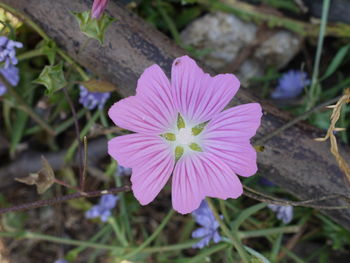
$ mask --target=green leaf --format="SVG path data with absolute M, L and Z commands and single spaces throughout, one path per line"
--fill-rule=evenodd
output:
M 178 113 L 177 124 L 178 129 L 185 128 L 185 123 L 181 115 L 179 114 Z
M 265 203 L 260 203 L 246 209 L 242 211 L 236 219 L 231 225 L 231 229 L 235 229 L 237 231 L 242 223 L 251 216 L 255 213 L 262 209 L 266 207 L 268 205 Z
M 267 258 L 255 250 L 249 247 L 245 246 L 243 247 L 252 255 L 257 259 L 252 259 L 251 263 L 252 262 L 261 263 L 271 263 Z
M 43 85 L 47 88 L 49 94 L 51 94 L 61 89 L 67 85 L 67 82 L 64 76 L 63 68 L 63 64 L 61 63 L 54 66 L 45 66 L 45 67 L 38 78 L 33 82 L 35 83 Z
M 208 121 L 206 122 L 199 124 L 192 128 L 192 134 L 195 136 L 201 133 L 205 127 L 208 123 Z
M 166 139 L 166 140 L 171 141 L 175 141 L 176 139 L 176 135 L 172 133 L 167 133 L 160 135 Z
M 47 57 L 51 66 L 52 65 L 56 62 L 55 61 L 57 51 L 57 47 L 55 42 L 51 40 L 49 41 L 44 41 L 44 45 L 42 47 L 42 51 Z
M 184 152 L 184 148 L 180 146 L 177 146 L 175 149 L 175 156 L 177 162 L 182 156 Z
M 86 81 L 82 82 L 79 82 L 90 92 L 102 92 L 100 93 L 107 92 L 112 92 L 117 90 L 116 86 L 113 84 L 109 82 L 100 80 L 93 79 L 91 80 Z
M 340 65 L 344 59 L 349 50 L 350 46 L 349 44 L 348 44 L 339 49 L 339 50 L 335 56 L 332 60 L 326 71 L 324 75 L 321 79 L 321 81 L 331 76 L 337 69 Z
M 189 146 L 192 150 L 200 152 L 202 152 L 202 151 L 201 147 L 197 144 L 195 143 L 191 143 Z
M 28 119 L 28 114 L 25 112 L 21 110 L 17 110 L 16 117 L 14 121 L 14 123 L 11 135 L 10 155 L 13 157 L 15 154 L 16 149 L 21 140 L 23 136 L 24 132 Z
M 98 19 L 95 19 L 91 17 L 90 11 L 80 12 L 73 12 L 73 14 L 77 20 L 78 21 L 81 32 L 88 36 L 97 40 L 103 45 L 105 32 L 109 25 L 115 21 L 117 20 L 115 18 L 111 17 L 105 13 Z

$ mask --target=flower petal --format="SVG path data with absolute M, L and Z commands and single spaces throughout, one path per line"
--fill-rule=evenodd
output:
M 171 151 L 168 143 L 166 143 L 164 139 L 159 136 L 139 134 L 135 133 L 137 134 L 133 134 L 115 137 L 108 142 L 108 152 L 114 159 L 118 161 L 118 164 L 127 167 L 133 168 L 140 165 L 142 163 L 147 163 L 150 161 L 150 157 L 156 154 L 163 152 L 170 153 Z
M 199 68 L 195 61 L 187 56 L 183 56 L 175 60 L 172 67 L 172 91 L 175 105 L 185 119 L 191 122 L 200 123 L 204 122 L 210 119 L 218 113 L 222 111 L 238 90 L 240 85 L 239 80 L 232 74 L 222 74 L 212 77 L 208 74 L 204 73 L 201 68 Z
M 169 80 L 165 74 L 162 70 L 158 65 L 152 65 L 144 71 L 138 81 L 136 92 L 137 96 L 140 96 L 148 100 L 150 106 L 159 114 L 158 118 L 161 118 L 163 123 L 175 123 L 177 116 L 177 112 L 175 109 L 171 92 L 171 86 Z
M 118 161 L 120 165 L 130 167 L 132 168 L 131 180 L 133 193 L 142 205 L 145 205 L 153 201 L 168 180 L 173 170 L 175 161 L 175 157 L 171 147 L 169 145 L 164 139 L 159 136 L 155 136 L 140 134 L 130 134 L 132 135 L 119 136 L 109 141 L 108 146 L 108 151 L 110 155 Z
M 121 100 L 112 106 L 109 111 L 109 115 L 116 125 L 132 131 L 148 134 L 159 134 L 164 132 L 176 123 L 177 112 L 175 112 L 171 96 L 169 81 L 161 69 L 157 65 L 153 65 L 145 70 L 139 79 L 136 96 L 132 96 Z
M 219 141 L 206 145 L 206 151 L 209 152 L 218 157 L 224 162 L 229 165 L 230 168 L 237 174 L 242 176 L 247 177 L 254 175 L 257 171 L 257 155 L 256 151 L 249 141 L 245 142 L 241 142 L 235 143 L 224 141 Z
M 223 199 L 232 198 L 236 198 L 242 194 L 243 190 L 240 181 L 227 164 L 223 162 L 217 157 L 209 153 L 198 153 L 184 156 L 177 163 L 174 170 L 172 182 L 172 201 L 174 209 L 180 213 L 184 214 L 189 213 L 198 208 L 202 200 L 207 196 Z
M 249 139 L 255 135 L 256 131 L 260 124 L 260 120 L 262 115 L 261 106 L 255 102 L 250 104 L 246 104 L 231 108 L 221 113 L 210 122 L 203 133 L 203 146 L 204 150 L 216 156 L 229 165 L 234 172 L 242 176 L 248 177 L 256 173 L 257 169 L 256 158 L 257 155 L 255 149 L 251 145 Z

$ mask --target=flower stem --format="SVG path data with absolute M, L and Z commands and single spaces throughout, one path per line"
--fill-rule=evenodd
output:
M 34 49 L 36 50 L 32 50 L 21 54 L 17 56 L 18 61 L 22 61 L 28 59 L 40 56 L 43 56 L 44 55 L 41 49 Z
M 108 222 L 112 227 L 114 231 L 116 236 L 124 248 L 128 246 L 128 242 L 125 237 L 124 235 L 121 231 L 118 224 L 115 219 L 114 217 L 109 217 Z
M 306 107 L 306 110 L 310 110 L 317 102 L 318 99 L 321 92 L 321 89 L 318 78 L 322 52 L 324 39 L 326 32 L 328 16 L 330 3 L 330 0 L 323 0 L 322 10 L 322 14 L 320 28 L 318 39 L 317 49 L 316 54 L 312 77 L 311 86 L 308 92 L 308 99 Z
M 81 246 L 85 248 L 104 249 L 102 250 L 117 251 L 119 252 L 124 251 L 131 251 L 137 249 L 137 247 L 130 247 L 124 248 L 113 245 L 109 245 L 97 243 L 90 241 L 83 241 L 66 238 L 62 238 L 28 231 L 22 232 L 0 232 L 0 237 L 12 238 L 25 239 L 33 239 L 52 242 L 55 243 L 71 245 L 76 246 Z M 158 253 L 170 251 L 174 251 L 184 249 L 191 248 L 193 244 L 198 241 L 190 241 L 188 242 L 182 243 L 174 245 L 155 247 L 145 248 L 143 250 L 144 253 Z
M 121 257 L 121 258 L 125 260 L 135 255 L 140 252 L 148 246 L 158 235 L 169 221 L 174 214 L 175 213 L 174 210 L 171 209 L 169 212 L 158 227 L 150 237 L 146 240 L 137 248 L 131 252 Z
M 212 202 L 209 198 L 205 199 L 207 200 L 208 204 L 214 215 L 220 226 L 220 227 L 225 234 L 231 241 L 244 263 L 249 263 L 249 258 L 238 237 L 235 232 L 233 235 L 230 230 L 221 219 L 218 212 Z
M 260 237 L 265 237 L 269 235 L 273 235 L 283 233 L 296 233 L 300 231 L 301 227 L 301 226 L 296 225 L 298 226 L 288 226 L 272 228 L 256 230 L 248 231 L 240 231 L 239 230 L 238 235 L 240 239 L 244 239 Z

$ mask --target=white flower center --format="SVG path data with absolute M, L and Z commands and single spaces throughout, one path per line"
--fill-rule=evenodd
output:
M 176 140 L 177 144 L 184 145 L 188 145 L 192 143 L 195 139 L 192 133 L 192 129 L 190 128 L 181 128 L 176 135 Z

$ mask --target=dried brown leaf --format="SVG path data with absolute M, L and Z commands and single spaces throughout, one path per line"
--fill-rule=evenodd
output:
M 338 120 L 339 120 L 341 113 L 342 106 L 350 102 L 350 88 L 348 88 L 344 90 L 344 94 L 343 95 L 338 101 L 335 105 L 331 105 L 326 108 L 328 108 L 333 109 L 332 114 L 330 119 L 331 123 L 328 129 L 326 136 L 323 138 L 317 138 L 314 140 L 322 142 L 327 140 L 330 139 L 331 146 L 330 150 L 331 152 L 335 157 L 341 170 L 344 172 L 349 182 L 350 182 L 350 168 L 343 157 L 339 154 L 338 147 L 336 137 L 334 134 L 335 131 L 344 131 L 345 129 L 346 128 L 341 128 L 335 127 Z
M 80 83 L 90 92 L 112 92 L 117 90 L 116 86 L 113 84 L 109 82 L 100 80 L 92 79 L 92 80 L 81 82 Z
M 36 185 L 37 189 L 37 192 L 40 194 L 44 193 L 46 190 L 50 188 L 55 181 L 55 177 L 54 172 L 51 166 L 47 160 L 42 155 L 42 167 L 40 171 L 36 173 L 32 173 L 28 176 L 23 178 L 15 178 L 15 180 L 28 185 Z

